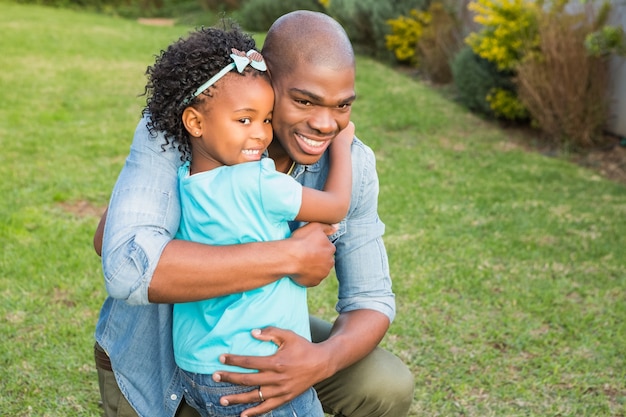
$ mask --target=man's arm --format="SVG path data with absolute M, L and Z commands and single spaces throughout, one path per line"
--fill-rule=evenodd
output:
M 173 239 L 178 229 L 180 214 L 177 170 L 181 163 L 179 151 L 170 147 L 164 151 L 161 146 L 165 142 L 162 136 L 150 137 L 144 117 L 137 126 L 130 153 L 114 188 L 101 232 L 103 237 L 100 245 L 97 231 L 93 241 L 96 251 L 101 247 L 104 276 L 108 292 L 114 298 L 123 299 L 132 304 L 145 304 L 149 302 L 171 303 L 199 300 L 260 287 L 288 274 L 303 285 L 316 285 L 326 276 L 333 265 L 334 247 L 324 234 L 332 230 L 327 226 L 313 224 L 286 240 L 229 246 L 211 246 Z M 233 279 L 245 275 L 245 280 Z M 249 269 L 252 261 L 255 268 Z
M 167 303 L 194 301 L 255 289 L 288 275 L 301 285 L 316 286 L 327 276 L 333 265 L 334 246 L 330 243 L 327 236 L 334 231 L 332 226 L 316 223 L 311 223 L 294 232 L 290 238 L 280 241 L 255 243 L 227 246 L 211 246 L 180 240 L 172 240 L 163 250 L 148 291 L 150 302 Z M 242 277 L 246 279 L 233 279 Z

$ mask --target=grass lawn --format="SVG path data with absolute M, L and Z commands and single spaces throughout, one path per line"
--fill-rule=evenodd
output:
M 626 187 L 566 161 L 526 152 L 511 141 L 510 133 L 493 127 L 425 86 L 374 61 L 359 56 L 354 117 L 358 135 L 376 151 L 380 180 L 380 216 L 386 224 L 386 239 L 399 312 L 383 344 L 409 364 L 417 381 L 411 416 L 626 416 Z M 99 261 L 91 246 L 93 232 L 126 156 L 143 103 L 144 70 L 159 50 L 187 32 L 189 27 L 146 27 L 130 21 L 0 1 L 0 196 L 0 416 L 99 416 L 97 380 L 92 358 L 93 332 L 104 293 Z M 332 320 L 337 284 L 332 277 L 310 292 L 310 311 Z

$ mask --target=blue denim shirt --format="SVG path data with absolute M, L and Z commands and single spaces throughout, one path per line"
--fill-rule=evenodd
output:
M 182 162 L 178 151 L 169 147 L 163 150 L 163 136 L 151 137 L 146 126 L 147 120 L 145 116 L 138 124 L 127 160 L 118 178 L 111 197 L 104 233 L 102 260 L 106 288 L 109 294 L 102 307 L 95 334 L 96 339 L 109 355 L 120 389 L 141 417 L 172 417 L 182 398 L 180 371 L 174 363 L 172 341 L 172 306 L 168 304 L 150 304 L 148 298 L 148 287 L 162 251 L 178 230 L 180 215 L 177 171 Z M 331 239 L 336 246 L 335 267 L 339 285 L 337 309 L 339 313 L 362 309 L 377 310 L 393 320 L 395 313 L 395 301 L 391 286 L 387 255 L 382 238 L 384 225 L 376 213 L 379 187 L 373 151 L 356 138 L 352 144 L 353 188 L 349 212 Z M 317 163 L 307 166 L 297 165 L 292 175 L 305 186 L 321 189 L 325 182 L 329 165 L 328 152 Z

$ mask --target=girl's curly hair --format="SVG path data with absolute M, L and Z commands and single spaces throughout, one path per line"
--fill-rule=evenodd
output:
M 230 56 L 232 47 L 244 52 L 255 48 L 255 41 L 251 36 L 242 32 L 234 23 L 229 29 L 209 28 L 199 28 L 192 32 L 185 38 L 181 38 L 170 45 L 156 57 L 154 65 L 147 67 L 146 74 L 148 79 L 144 93 L 147 97 L 143 114 L 151 116 L 147 126 L 151 136 L 156 137 L 158 132 L 163 132 L 165 139 L 164 149 L 168 146 L 176 147 L 181 153 L 181 159 L 190 159 L 190 143 L 188 134 L 182 121 L 182 115 L 185 108 L 191 106 L 197 108 L 203 104 L 205 93 L 186 103 L 196 89 L 232 61 Z

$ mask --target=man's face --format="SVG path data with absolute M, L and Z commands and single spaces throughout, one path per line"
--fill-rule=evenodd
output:
M 354 84 L 355 80 L 354 67 L 337 70 L 322 65 L 316 66 L 301 63 L 295 66 L 294 71 L 278 74 L 272 81 L 275 94 L 274 113 L 272 124 L 275 136 L 292 160 L 307 165 L 317 162 L 337 134 L 346 127 L 350 119 L 351 105 L 355 98 Z

